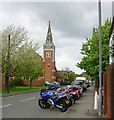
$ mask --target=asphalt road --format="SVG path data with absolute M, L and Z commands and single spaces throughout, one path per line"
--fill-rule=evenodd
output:
M 78 102 L 73 105 L 73 106 L 69 108 L 67 112 L 61 112 L 58 108 L 50 109 L 43 109 L 38 106 L 37 103 L 39 96 L 39 92 L 34 92 L 12 96 L 0 98 L 1 100 L 2 98 L 2 106 L 0 106 L 0 111 L 2 108 L 2 118 L 98 118 L 97 113 L 97 112 L 93 110 L 94 92 L 94 91 L 93 87 L 90 87 L 83 95 Z

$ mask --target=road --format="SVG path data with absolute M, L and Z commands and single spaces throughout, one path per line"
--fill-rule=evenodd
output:
M 93 106 L 94 92 L 93 87 L 90 87 L 83 95 L 78 102 L 73 105 L 73 106 L 69 108 L 67 112 L 61 112 L 60 110 L 56 108 L 52 109 L 43 109 L 38 106 L 37 103 L 39 96 L 39 92 L 34 92 L 12 96 L 0 98 L 1 100 L 2 98 L 2 106 L 0 106 L 0 109 L 2 109 L 2 118 L 97 118 L 97 113 L 93 110 Z

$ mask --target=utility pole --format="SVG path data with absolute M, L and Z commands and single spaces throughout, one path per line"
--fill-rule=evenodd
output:
M 10 63 L 10 33 L 8 36 L 8 46 L 7 59 L 7 66 L 6 79 L 6 88 L 8 94 L 9 92 L 9 75 Z
M 101 24 L 101 0 L 99 0 L 98 9 L 99 7 L 99 116 L 101 116 L 102 112 L 102 37 Z

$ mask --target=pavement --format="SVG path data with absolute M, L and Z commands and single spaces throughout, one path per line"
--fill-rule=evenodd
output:
M 94 110 L 94 90 L 95 92 L 94 87 L 90 87 L 82 96 L 79 101 L 70 108 L 69 109 L 67 112 L 66 116 L 64 117 L 75 118 L 100 118 L 98 114 L 98 111 L 96 110 Z

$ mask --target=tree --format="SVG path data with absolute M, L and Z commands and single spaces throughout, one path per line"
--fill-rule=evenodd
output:
M 19 50 L 24 43 L 27 42 L 28 38 L 26 34 L 27 34 L 27 33 L 24 28 L 20 27 L 17 27 L 17 28 L 13 26 L 8 26 L 7 28 L 1 31 L 0 32 L 0 37 L 2 45 L 2 74 L 5 75 L 6 73 L 7 63 L 6 65 L 7 61 L 7 57 L 8 45 L 8 36 L 10 33 L 10 57 L 11 59 L 15 59 L 15 55 Z M 11 63 L 10 66 L 11 68 Z
M 98 28 L 93 28 L 93 34 L 91 38 L 86 38 L 86 42 L 82 44 L 81 55 L 82 53 L 83 57 L 80 63 L 77 63 L 77 66 L 82 69 L 86 71 L 86 73 L 90 76 L 92 80 L 98 80 L 99 78 L 99 39 Z M 108 18 L 105 22 L 105 23 L 102 27 L 102 69 L 103 71 L 101 72 L 105 71 L 109 63 L 109 38 L 108 40 L 110 25 L 111 27 L 111 21 L 109 21 Z
M 35 44 L 31 42 L 27 34 L 27 32 L 24 28 L 20 26 L 18 27 L 13 26 L 9 26 L 1 31 L 0 32 L 0 38 L 2 45 L 2 73 L 5 77 L 7 73 L 7 60 L 8 42 L 8 36 L 10 33 L 10 68 L 9 66 L 10 72 L 10 77 L 13 76 L 14 76 L 16 80 L 22 80 L 22 77 L 30 78 L 34 80 L 35 79 L 39 76 L 37 75 L 42 75 L 43 73 L 43 69 L 41 64 L 41 58 L 35 51 L 39 48 L 38 43 Z
M 71 70 L 68 74 L 68 81 L 73 82 L 75 80 L 76 76 L 77 75 L 73 72 Z
M 33 46 L 24 46 L 24 48 L 22 48 L 19 52 L 17 56 L 17 58 L 15 62 L 18 66 L 18 69 L 15 70 L 15 76 L 18 78 L 16 79 L 20 79 L 23 78 L 31 80 L 35 80 L 39 77 L 37 76 L 42 76 L 43 74 L 42 58 L 38 55 L 32 47 Z

